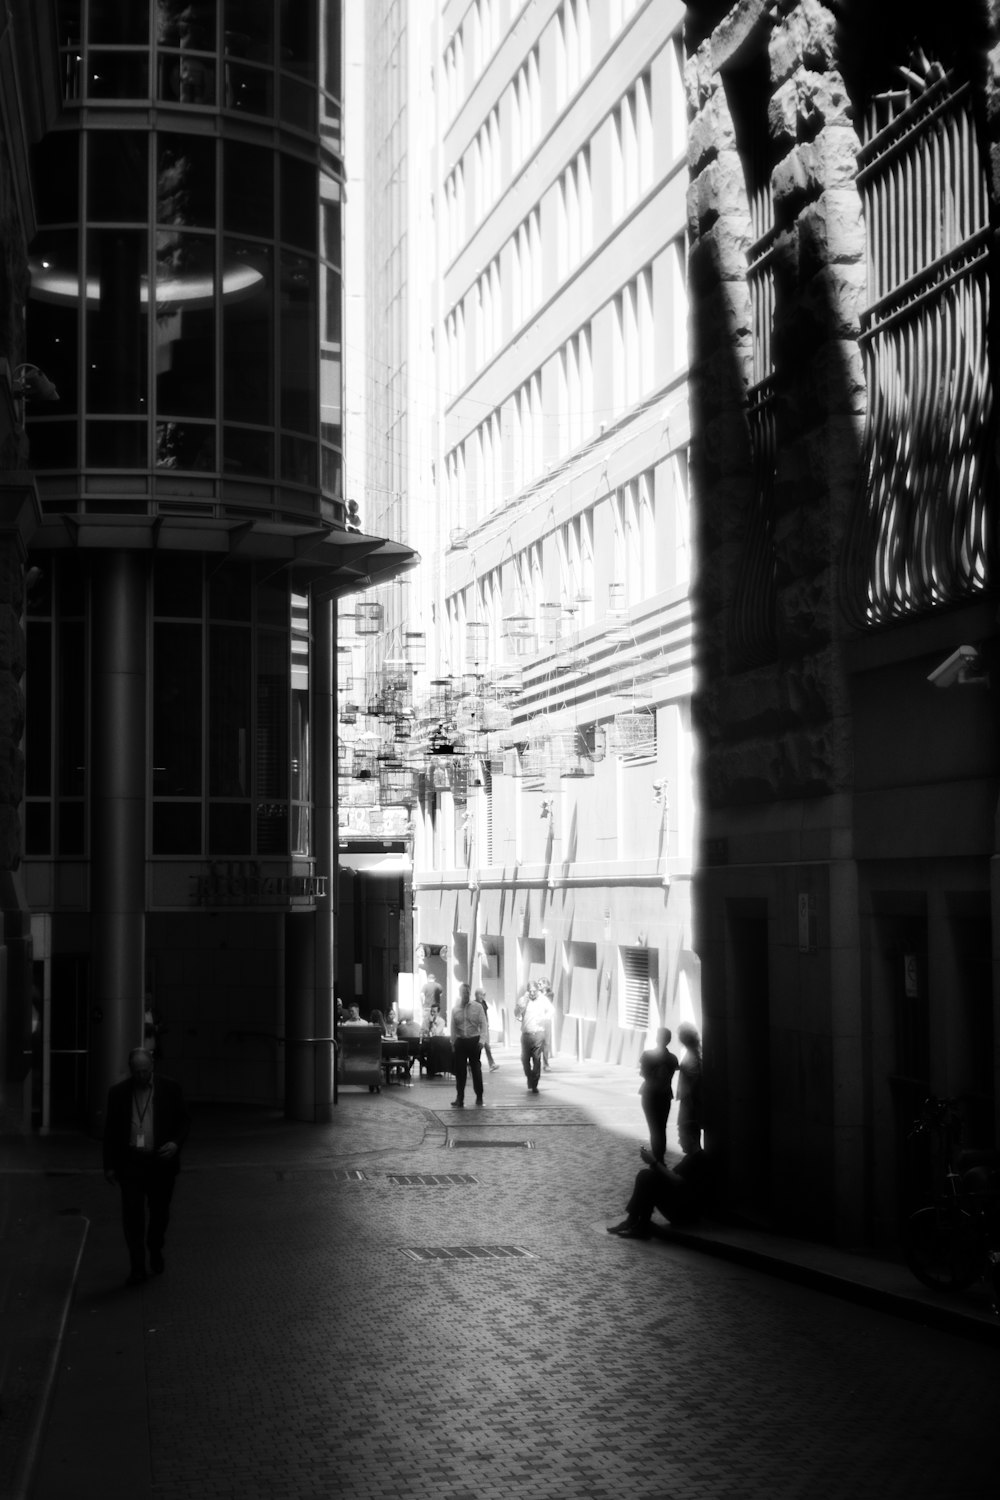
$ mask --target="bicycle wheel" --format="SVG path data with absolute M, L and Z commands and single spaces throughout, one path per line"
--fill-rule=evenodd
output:
M 914 1213 L 907 1222 L 903 1247 L 908 1267 L 925 1286 L 937 1291 L 958 1291 L 970 1286 L 980 1273 L 982 1259 L 981 1250 L 971 1217 L 961 1210 L 950 1206 L 943 1208 L 926 1207 Z

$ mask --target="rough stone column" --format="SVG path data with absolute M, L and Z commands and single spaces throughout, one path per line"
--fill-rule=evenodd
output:
M 128 1049 L 141 1044 L 143 1038 L 145 907 L 146 712 L 147 633 L 146 620 L 146 564 L 142 554 L 119 552 L 100 556 L 93 573 L 91 704 L 92 719 L 91 936 L 93 987 L 91 999 L 88 1122 L 94 1134 L 102 1130 L 107 1088 L 124 1075 Z

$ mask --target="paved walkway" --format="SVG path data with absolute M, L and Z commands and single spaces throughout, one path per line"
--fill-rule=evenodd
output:
M 607 1237 L 604 1226 L 621 1216 L 645 1132 L 634 1077 L 620 1069 L 556 1060 L 537 1097 L 528 1096 L 516 1057 L 487 1077 L 487 1108 L 451 1111 L 452 1081 L 423 1079 L 410 1088 L 342 1091 L 334 1123 L 323 1128 L 291 1124 L 271 1113 L 199 1108 L 177 1193 L 164 1276 L 127 1290 L 116 1192 L 102 1181 L 95 1143 L 70 1137 L 0 1147 L 0 1495 L 5 1500 L 160 1500 L 411 1497 L 415 1500 L 569 1500 L 638 1497 L 971 1497 L 996 1493 L 992 1429 L 1000 1391 L 996 1328 L 981 1292 L 942 1304 L 893 1263 L 718 1227 L 636 1243 Z

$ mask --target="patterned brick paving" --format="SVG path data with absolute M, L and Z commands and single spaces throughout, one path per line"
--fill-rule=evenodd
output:
M 929 1500 L 996 1494 L 994 1424 L 1000 1391 L 997 1351 L 851 1305 L 661 1240 L 622 1242 L 604 1233 L 623 1208 L 644 1133 L 633 1079 L 595 1077 L 589 1090 L 553 1072 L 531 1110 L 535 1151 L 476 1151 L 475 1182 L 399 1186 L 393 1176 L 447 1176 L 446 1125 L 427 1088 L 342 1095 L 334 1127 L 226 1131 L 219 1120 L 201 1122 L 178 1193 L 165 1277 L 126 1293 L 115 1203 L 96 1173 L 67 1187 L 93 1221 L 34 1500 L 142 1499 L 347 1500 L 614 1500 L 782 1500 L 786 1497 Z M 530 1258 L 414 1260 L 402 1250 L 492 1245 L 524 1247 Z M 508 1065 L 490 1077 L 488 1098 L 520 1107 L 519 1071 Z M 123 1429 L 125 1408 L 144 1415 Z

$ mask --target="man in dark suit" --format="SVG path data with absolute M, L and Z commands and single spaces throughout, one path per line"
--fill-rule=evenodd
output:
M 191 1126 L 180 1086 L 166 1077 L 153 1078 L 153 1058 L 149 1051 L 139 1048 L 129 1053 L 129 1078 L 113 1086 L 108 1093 L 103 1143 L 103 1163 L 106 1180 L 120 1185 L 123 1231 L 131 1260 L 127 1285 L 138 1285 L 146 1280 L 145 1250 L 148 1245 L 150 1268 L 155 1275 L 164 1272 L 163 1245 L 169 1218 L 169 1208 L 180 1163 L 180 1152 Z M 148 1200 L 148 1227 L 145 1219 Z

